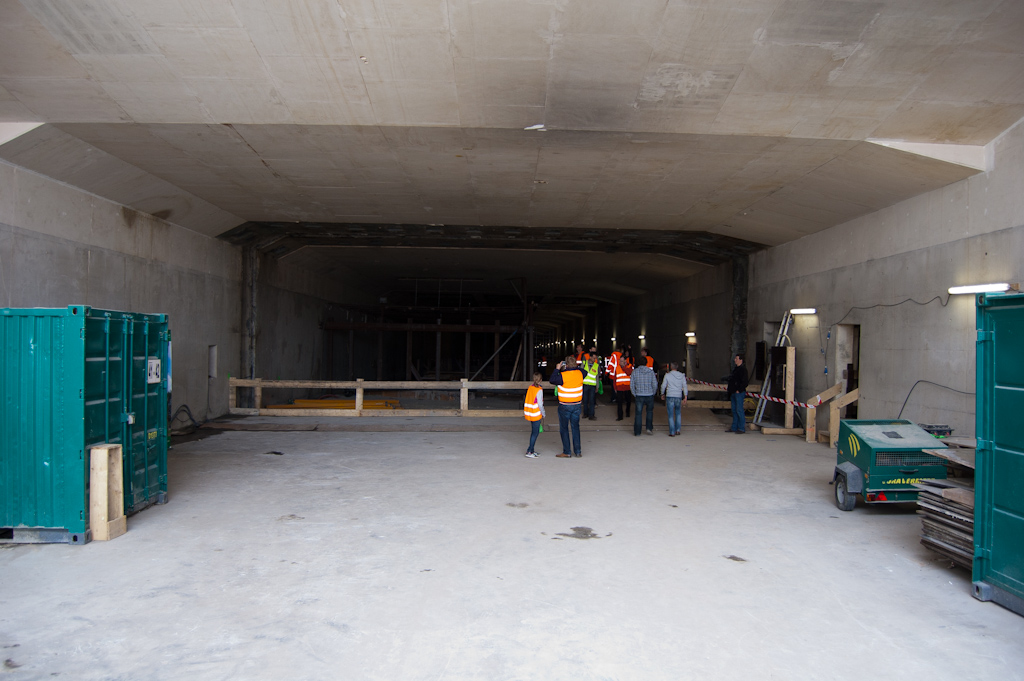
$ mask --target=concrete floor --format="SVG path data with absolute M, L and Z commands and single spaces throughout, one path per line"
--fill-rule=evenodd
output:
M 920 524 L 912 509 L 864 508 L 845 514 L 834 508 L 828 483 L 835 458 L 828 448 L 793 438 L 705 431 L 635 438 L 628 431 L 584 431 L 584 458 L 557 460 L 556 434 L 542 434 L 536 460 L 525 459 L 526 427 L 519 432 L 226 432 L 173 447 L 170 457 L 171 502 L 131 517 L 128 534 L 107 543 L 7 547 L 0 551 L 0 654 L 12 679 L 496 679 L 850 679 L 874 676 L 948 680 L 1024 678 L 1024 619 L 996 605 L 972 599 L 968 573 L 951 568 L 918 543 Z

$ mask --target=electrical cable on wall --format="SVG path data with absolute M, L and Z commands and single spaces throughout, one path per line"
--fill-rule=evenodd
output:
M 827 326 L 828 331 L 823 342 L 819 325 L 819 338 L 820 350 L 825 364 L 824 373 L 825 389 L 829 389 L 828 378 L 827 353 L 831 338 L 832 328 L 840 324 L 855 310 L 869 310 L 881 307 L 895 307 L 910 302 L 921 306 L 925 306 L 937 300 L 940 302 L 941 307 L 946 307 L 952 295 L 947 295 L 944 303 L 941 295 L 938 295 L 925 302 L 920 302 L 911 298 L 905 299 L 896 303 L 888 304 L 876 304 L 868 306 L 853 306 L 837 321 Z
M 896 417 L 898 421 L 902 416 L 903 411 L 907 404 L 911 395 L 918 384 L 923 383 L 929 384 L 961 394 L 971 396 L 977 394 L 973 392 L 967 392 L 958 390 L 951 387 L 922 379 L 915 382 L 915 383 L 910 390 L 905 400 L 897 417 Z
M 172 414 L 170 421 L 172 424 L 177 421 L 190 421 L 193 428 L 198 430 L 203 424 L 196 420 L 187 404 L 183 404 Z M 181 412 L 185 412 L 186 418 L 180 418 Z

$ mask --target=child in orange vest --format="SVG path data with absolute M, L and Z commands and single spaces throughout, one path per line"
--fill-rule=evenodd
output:
M 538 437 L 541 430 L 542 419 L 546 416 L 543 401 L 543 390 L 541 386 L 542 376 L 539 372 L 533 374 L 533 384 L 527 389 L 524 405 L 524 416 L 532 427 L 530 440 L 525 456 L 529 458 L 536 458 L 540 455 L 533 451 Z

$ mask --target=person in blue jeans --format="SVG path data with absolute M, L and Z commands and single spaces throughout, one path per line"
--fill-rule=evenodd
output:
M 582 457 L 579 425 L 584 382 L 584 373 L 577 367 L 574 355 L 569 355 L 554 371 L 548 382 L 558 387 L 558 408 L 559 426 L 563 449 L 562 453 L 555 455 L 558 458 Z M 572 448 L 570 451 L 570 431 Z
M 663 399 L 665 398 L 668 415 L 670 437 L 680 435 L 681 423 L 681 405 L 688 400 L 688 390 L 685 374 L 678 371 L 679 365 L 676 361 L 669 364 L 670 370 L 663 378 L 660 392 Z
M 658 387 L 657 378 L 652 369 L 645 364 L 641 363 L 633 369 L 630 377 L 630 390 L 635 399 L 635 409 L 634 436 L 640 436 L 643 421 L 642 414 L 646 408 L 646 431 L 648 435 L 653 435 L 653 409 L 654 397 Z
M 742 355 L 738 354 L 734 358 L 734 369 L 729 377 L 727 389 L 730 400 L 733 418 L 731 427 L 725 431 L 740 434 L 745 433 L 745 425 L 744 402 L 746 386 L 749 382 L 749 378 Z

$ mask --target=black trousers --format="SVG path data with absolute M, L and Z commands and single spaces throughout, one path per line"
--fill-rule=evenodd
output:
M 623 419 L 623 407 L 625 407 L 625 417 L 629 417 L 631 405 L 633 401 L 633 397 L 631 391 L 625 390 L 627 391 L 615 391 L 615 399 L 617 406 L 617 419 Z

